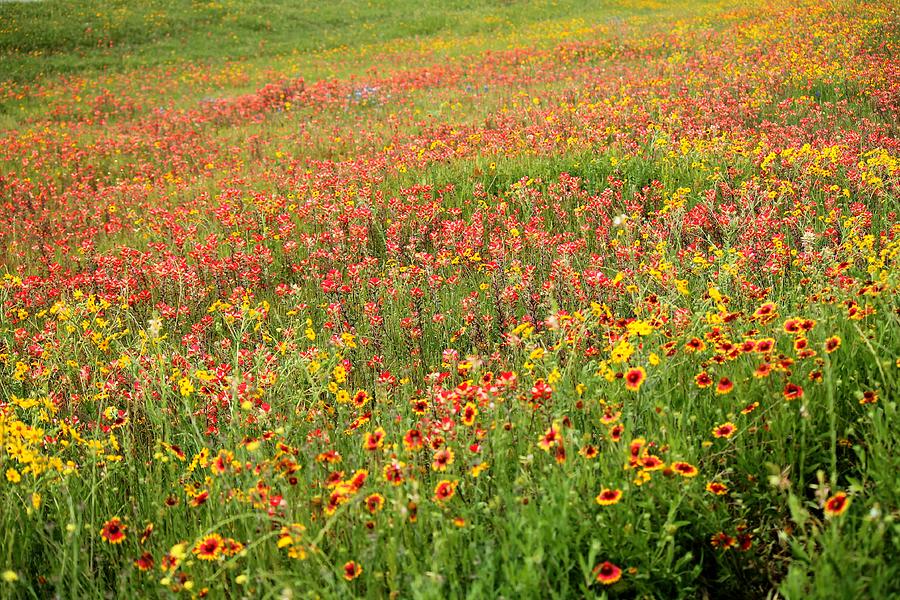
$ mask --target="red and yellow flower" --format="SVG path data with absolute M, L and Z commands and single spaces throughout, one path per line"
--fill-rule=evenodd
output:
M 737 432 L 737 428 L 735 424 L 731 422 L 728 422 L 718 425 L 713 429 L 712 434 L 715 438 L 730 438 Z
M 824 512 L 827 517 L 832 518 L 842 515 L 848 508 L 850 504 L 850 499 L 845 492 L 838 492 L 826 500 L 824 507 Z
M 363 568 L 356 562 L 351 560 L 346 562 L 343 566 L 343 578 L 347 581 L 352 581 L 359 577 L 363 573 Z
M 100 531 L 101 538 L 106 542 L 113 545 L 122 543 L 126 538 L 126 534 L 127 526 L 117 517 L 113 517 L 104 523 Z
M 434 500 L 439 503 L 444 503 L 452 499 L 455 494 L 458 483 L 457 481 L 449 480 L 442 480 L 437 483 L 434 489 Z
M 612 489 L 604 488 L 595 498 L 596 503 L 602 506 L 608 506 L 613 505 L 619 502 L 622 496 L 622 491 L 618 489 Z
M 611 585 L 620 580 L 622 573 L 622 569 L 609 561 L 605 561 L 596 566 L 593 571 L 596 581 L 606 585 Z
M 627 371 L 624 376 L 626 388 L 631 391 L 637 392 L 640 388 L 646 378 L 646 372 L 643 367 L 636 367 Z
M 728 488 L 725 484 L 718 482 L 708 482 L 705 489 L 709 492 L 713 494 L 721 496 L 728 493 Z
M 695 477 L 698 473 L 698 469 L 694 466 L 689 463 L 681 461 L 673 462 L 671 466 L 673 471 L 684 477 L 689 478 Z
M 192 550 L 193 554 L 200 560 L 210 561 L 217 560 L 223 553 L 225 542 L 221 535 L 213 533 L 206 536 L 198 541 L 194 546 Z

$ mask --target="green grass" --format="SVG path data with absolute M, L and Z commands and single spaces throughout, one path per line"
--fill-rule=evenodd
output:
M 153 0 L 142 2 L 123 0 L 50 0 L 38 2 L 1 2 L 0 9 L 0 78 L 23 82 L 50 75 L 138 68 L 191 61 L 219 63 L 230 60 L 314 53 L 340 48 L 345 51 L 371 44 L 384 45 L 391 41 L 447 35 L 457 38 L 476 35 L 507 36 L 523 27 L 564 17 L 594 21 L 618 16 L 654 12 L 654 9 L 626 9 L 611 0 L 584 2 L 577 0 L 510 0 L 489 3 L 476 0 L 449 0 L 442 2 L 399 0 L 304 2 L 274 2 L 266 0 L 229 0 L 205 2 L 182 0 Z

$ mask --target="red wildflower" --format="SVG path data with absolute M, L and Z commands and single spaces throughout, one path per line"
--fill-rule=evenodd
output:
M 679 461 L 671 464 L 673 470 L 684 477 L 689 478 L 695 477 L 698 473 L 697 468 L 689 463 Z
M 478 411 L 476 407 L 472 402 L 467 402 L 463 409 L 462 423 L 467 426 L 472 426 L 475 422 L 475 420 L 478 414 Z
M 403 439 L 404 448 L 408 452 L 415 452 L 422 449 L 424 445 L 424 438 L 418 429 L 409 429 Z
M 825 515 L 830 518 L 836 517 L 841 515 L 848 509 L 850 502 L 850 498 L 843 492 L 838 492 L 826 500 L 824 510 Z
M 712 385 L 713 381 L 707 372 L 704 371 L 699 374 L 695 376 L 695 381 L 698 387 L 702 388 L 706 388 Z
M 732 422 L 727 422 L 722 424 L 715 427 L 712 432 L 712 435 L 717 438 L 729 438 L 733 436 L 736 432 L 737 428 Z
M 343 576 L 346 581 L 351 581 L 359 577 L 363 571 L 363 568 L 358 564 L 353 561 L 347 561 L 343 566 Z
M 141 571 L 149 571 L 154 567 L 155 561 L 153 557 L 149 552 L 144 552 L 139 558 L 134 561 L 134 566 Z
M 593 573 L 597 581 L 606 585 L 611 585 L 620 580 L 622 572 L 619 567 L 607 561 L 605 561 L 594 568 Z
M 878 395 L 876 391 L 869 390 L 863 393 L 863 397 L 858 402 L 863 405 L 876 403 L 878 399 Z
M 454 497 L 458 481 L 442 480 L 435 486 L 434 493 L 434 499 L 436 502 L 443 503 L 448 501 Z
M 366 508 L 369 512 L 373 514 L 379 511 L 383 506 L 385 502 L 384 496 L 378 493 L 373 493 L 366 497 L 365 502 Z
M 736 539 L 733 537 L 723 532 L 721 532 L 712 536 L 711 543 L 713 547 L 723 550 L 728 550 L 736 545 Z
M 614 505 L 614 504 L 618 503 L 622 496 L 622 491 L 618 489 L 610 489 L 604 488 L 595 498 L 596 503 L 602 506 Z
M 454 462 L 454 453 L 451 448 L 446 447 L 435 453 L 432 465 L 433 470 L 441 472 L 446 471 L 447 467 Z
M 716 388 L 716 393 L 722 395 L 728 394 L 732 391 L 734 386 L 732 382 L 728 378 L 722 377 L 719 381 Z
M 212 561 L 218 559 L 222 553 L 224 546 L 224 540 L 219 534 L 210 534 L 197 542 L 192 551 L 200 560 Z
M 532 400 L 535 402 L 540 402 L 551 398 L 553 391 L 551 386 L 543 379 L 538 379 L 534 384 L 531 391 Z
M 637 392 L 639 390 L 646 377 L 646 373 L 643 367 L 636 367 L 627 371 L 624 377 L 626 384 L 626 389 Z
M 716 495 L 724 495 L 728 493 L 728 488 L 726 485 L 719 482 L 709 482 L 706 486 L 706 490 Z
M 100 535 L 103 540 L 110 544 L 118 544 L 123 542 L 126 536 L 127 527 L 118 517 L 114 517 L 104 523 L 100 531 Z
M 538 445 L 542 450 L 547 451 L 552 447 L 559 443 L 561 439 L 560 431 L 554 426 L 550 426 L 538 442 Z
M 796 384 L 790 382 L 786 384 L 784 389 L 783 394 L 786 400 L 790 401 L 802 398 L 804 394 L 803 388 Z

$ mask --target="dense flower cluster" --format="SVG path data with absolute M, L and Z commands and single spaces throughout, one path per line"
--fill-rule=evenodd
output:
M 867 4 L 852 12 L 810 1 L 733 9 L 664 22 L 641 18 L 533 34 L 508 50 L 445 56 L 409 48 L 394 62 L 407 67 L 321 81 L 188 67 L 93 79 L 55 78 L 23 89 L 0 87 L 2 99 L 27 99 L 40 109 L 0 135 L 0 245 L 7 270 L 0 286 L 0 496 L 7 508 L 0 520 L 17 544 L 0 565 L 10 586 L 25 578 L 37 597 L 94 584 L 198 595 L 256 596 L 287 587 L 385 596 L 433 585 L 444 595 L 527 595 L 541 592 L 701 595 L 708 588 L 764 592 L 787 581 L 801 590 L 820 550 L 845 535 L 877 561 L 900 545 L 881 518 L 900 509 L 894 487 L 900 264 L 900 84 L 896 18 L 890 6 Z M 191 102 L 166 98 L 241 86 L 256 92 Z M 878 546 L 858 541 L 878 530 Z

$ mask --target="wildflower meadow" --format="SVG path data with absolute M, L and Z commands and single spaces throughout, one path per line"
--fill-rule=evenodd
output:
M 654 0 L 350 1 L 44 0 L 0 3 L 0 488 L 0 598 L 660 598 L 899 598 L 900 582 L 900 6 L 895 0 Z

